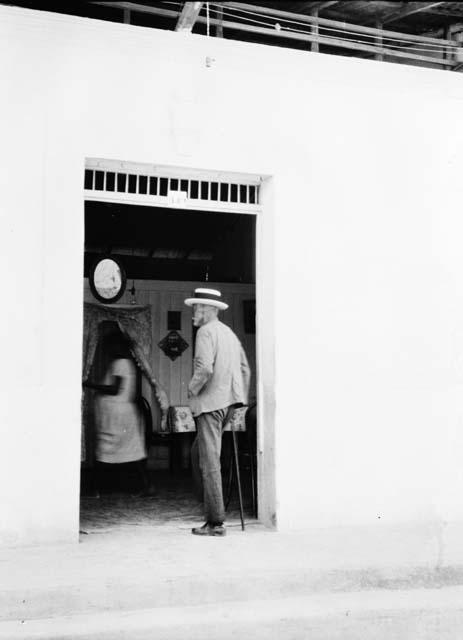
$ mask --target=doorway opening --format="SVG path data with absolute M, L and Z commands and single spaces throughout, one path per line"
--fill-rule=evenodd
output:
M 211 202 L 190 208 L 185 200 L 155 205 L 133 202 L 133 195 L 112 202 L 105 194 L 92 193 L 85 202 L 84 306 L 95 322 L 83 325 L 93 327 L 95 344 L 88 372 L 83 404 L 80 529 L 89 533 L 130 525 L 139 526 L 173 525 L 186 528 L 202 520 L 202 508 L 194 487 L 190 458 L 195 429 L 188 407 L 188 384 L 192 371 L 195 338 L 190 309 L 183 303 L 199 285 L 219 289 L 230 307 L 220 316 L 242 342 L 252 370 L 252 379 L 249 400 L 251 409 L 236 418 L 246 522 L 255 521 L 257 517 L 256 368 L 256 215 L 233 211 L 233 206 L 220 203 L 218 211 L 211 208 Z M 97 460 L 96 428 L 99 391 L 91 386 L 104 383 L 110 360 L 110 342 L 118 332 L 137 337 L 139 349 L 145 354 L 151 374 L 166 394 L 169 408 L 166 414 L 149 384 L 144 367 L 132 367 L 137 409 L 141 418 L 141 436 L 146 448 L 146 461 L 141 465 L 116 455 L 113 462 L 101 465 Z M 113 258 L 123 267 L 125 290 L 114 304 L 101 304 L 89 282 L 94 266 L 103 257 Z M 239 526 L 237 479 L 232 476 L 232 433 L 225 433 L 223 439 L 222 468 L 228 524 Z M 129 319 L 135 312 L 146 315 L 149 332 L 133 333 Z M 246 196 L 256 206 L 257 188 Z

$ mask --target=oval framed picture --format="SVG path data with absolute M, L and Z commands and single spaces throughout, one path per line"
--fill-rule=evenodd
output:
M 117 258 L 110 256 L 104 256 L 95 261 L 91 268 L 89 276 L 89 282 L 92 293 L 96 299 L 105 304 L 110 304 L 116 302 L 124 293 L 126 286 L 126 275 L 122 264 Z

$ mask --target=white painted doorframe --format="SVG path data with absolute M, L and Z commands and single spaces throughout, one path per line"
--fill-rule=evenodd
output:
M 273 295 L 262 295 L 263 276 L 262 272 L 268 262 L 264 257 L 273 246 L 273 234 L 264 233 L 262 202 L 270 203 L 269 177 L 235 172 L 224 172 L 159 165 L 153 165 L 92 158 L 85 161 L 86 175 L 85 179 L 84 200 L 91 200 L 187 210 L 249 214 L 256 216 L 256 244 L 255 249 L 256 277 L 256 393 L 258 406 L 257 419 L 257 470 L 258 482 L 257 492 L 259 520 L 268 527 L 276 527 L 275 467 L 274 446 L 274 366 L 268 367 L 268 356 L 273 361 L 274 338 L 273 323 L 273 314 L 268 311 L 272 306 Z M 205 198 L 191 199 L 191 181 L 209 184 L 207 195 L 211 195 L 211 183 L 229 185 L 227 202 Z M 149 185 L 150 178 L 167 179 L 168 193 L 140 193 L 140 176 L 146 176 Z M 116 175 L 111 180 L 117 180 L 117 174 L 125 175 L 125 190 L 117 191 L 117 182 L 111 190 L 107 190 L 109 172 Z M 231 185 L 242 186 L 247 188 L 242 202 L 231 202 Z M 177 180 L 177 186 L 188 183 L 188 188 L 182 193 L 181 189 L 169 189 Z M 137 176 L 132 182 L 136 187 L 129 192 L 128 175 Z M 96 171 L 100 172 L 98 189 L 96 189 Z M 263 424 L 269 424 L 270 429 L 264 434 Z M 264 383 L 264 376 L 270 380 L 270 385 Z M 266 203 L 265 210 L 271 209 Z

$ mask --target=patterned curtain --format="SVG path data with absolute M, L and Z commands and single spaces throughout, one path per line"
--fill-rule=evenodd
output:
M 94 359 L 98 341 L 98 328 L 101 322 L 110 321 L 117 323 L 122 333 L 130 339 L 133 346 L 132 355 L 137 365 L 150 384 L 161 411 L 161 431 L 167 431 L 167 417 L 169 406 L 168 396 L 160 383 L 154 378 L 150 363 L 152 350 L 151 329 L 151 306 L 118 305 L 106 306 L 90 303 L 84 303 L 83 359 L 83 383 L 88 380 Z M 82 396 L 82 421 L 81 460 L 86 460 L 86 445 L 85 438 L 86 426 L 90 410 L 89 403 L 89 393 L 84 392 Z

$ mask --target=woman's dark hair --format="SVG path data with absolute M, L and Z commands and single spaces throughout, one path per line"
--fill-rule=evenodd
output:
M 108 353 L 112 359 L 121 358 L 126 358 L 131 357 L 130 351 L 132 344 L 129 338 L 128 338 L 120 331 L 116 331 L 118 332 L 113 332 L 107 335 L 105 341 L 105 347 Z

